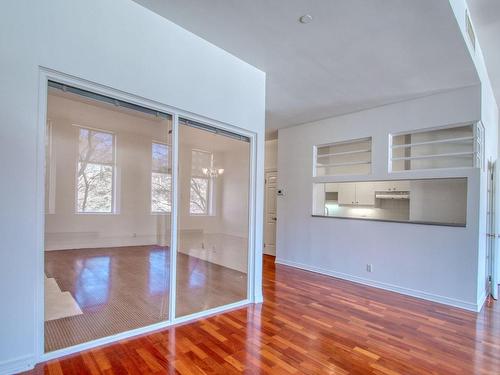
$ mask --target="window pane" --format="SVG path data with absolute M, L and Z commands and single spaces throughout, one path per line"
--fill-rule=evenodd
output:
M 80 162 L 78 164 L 78 184 L 77 188 L 78 200 L 78 212 L 112 212 L 113 168 L 114 167 L 106 165 Z
M 198 178 L 195 177 L 191 178 L 190 195 L 190 214 L 208 214 L 208 179 L 204 178 Z
M 169 150 L 168 145 L 156 143 L 152 143 L 152 171 L 156 172 L 169 173 Z
M 192 150 L 192 154 L 191 175 L 193 176 L 202 177 L 204 176 L 203 169 L 206 168 L 210 168 L 212 165 L 212 153 L 196 150 Z
M 151 208 L 152 212 L 171 212 L 171 175 L 164 173 L 159 173 L 153 172 L 151 181 L 152 191 Z
M 79 136 L 79 160 L 94 163 L 113 163 L 113 134 L 81 128 Z

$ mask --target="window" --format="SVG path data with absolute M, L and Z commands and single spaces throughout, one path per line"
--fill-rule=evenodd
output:
M 416 131 L 409 133 L 391 135 L 391 144 L 390 155 L 391 171 L 400 171 L 426 169 L 449 168 L 480 167 L 483 150 L 483 131 L 480 125 L 470 124 L 438 129 Z
M 210 196 L 212 188 L 212 179 L 207 176 L 203 171 L 203 169 L 210 169 L 213 165 L 213 154 L 205 151 L 197 150 L 192 150 L 191 178 L 190 183 L 190 215 L 207 215 L 211 214 L 210 205 Z
M 371 150 L 372 138 L 366 138 L 317 146 L 315 146 L 314 169 L 315 176 L 353 175 L 363 175 L 371 173 Z
M 171 185 L 172 181 L 171 177 L 170 158 L 170 148 L 168 145 L 159 143 L 152 143 L 152 163 L 151 186 L 151 211 L 154 213 L 160 213 L 171 212 Z
M 77 212 L 82 213 L 112 213 L 114 208 L 114 164 L 115 160 L 114 143 L 114 135 L 111 133 L 83 128 L 79 128 L 79 154 L 77 170 Z
M 53 124 L 49 119 L 47 122 L 45 138 L 45 214 L 55 214 L 55 201 L 56 173 L 56 158 L 53 135 Z

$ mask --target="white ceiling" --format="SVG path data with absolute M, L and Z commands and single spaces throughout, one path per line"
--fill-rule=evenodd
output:
M 473 23 L 477 38 L 481 47 L 490 80 L 492 84 L 497 103 L 500 107 L 500 0 L 467 0 L 471 18 Z
M 223 0 L 134 0 L 139 3 L 262 70 L 267 73 L 266 126 L 269 132 L 279 128 L 352 112 L 455 88 L 480 83 L 454 17 L 448 0 L 376 0 L 251 0 L 245 1 Z M 310 13 L 315 19 L 309 24 L 298 23 L 298 17 Z

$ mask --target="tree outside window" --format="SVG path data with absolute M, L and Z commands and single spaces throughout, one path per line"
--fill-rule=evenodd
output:
M 210 215 L 210 197 L 212 186 L 212 182 L 210 178 L 203 173 L 203 168 L 210 168 L 213 163 L 213 154 L 205 151 L 197 150 L 192 150 L 190 190 L 190 215 Z
M 79 157 L 77 169 L 77 212 L 82 213 L 112 213 L 114 201 L 113 197 L 114 181 L 114 135 L 111 133 L 83 128 L 79 128 Z
M 151 211 L 154 213 L 162 213 L 171 212 L 171 186 L 172 182 L 170 162 L 170 148 L 168 145 L 159 143 L 152 143 L 152 163 L 151 186 Z

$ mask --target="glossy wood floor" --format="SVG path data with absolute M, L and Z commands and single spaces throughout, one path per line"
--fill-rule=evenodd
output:
M 82 310 L 83 314 L 45 322 L 45 348 L 47 352 L 71 346 L 164 321 L 168 319 L 169 300 L 168 296 L 170 275 L 170 248 L 156 246 L 136 246 L 112 248 L 81 249 L 45 252 L 45 271 L 47 276 L 55 278 L 60 288 L 71 293 Z M 177 316 L 182 316 L 246 299 L 247 280 L 246 274 L 232 269 L 181 253 L 177 254 Z
M 273 258 L 266 256 L 264 262 L 264 305 L 254 305 L 217 316 L 81 353 L 70 357 L 39 365 L 32 373 L 61 374 L 161 374 L 165 373 L 194 374 L 331 374 L 500 374 L 500 309 L 497 304 L 485 306 L 480 314 L 465 311 L 283 266 L 275 266 Z

